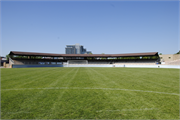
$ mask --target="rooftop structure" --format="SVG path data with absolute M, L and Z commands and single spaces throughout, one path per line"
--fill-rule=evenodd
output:
M 49 53 L 45 53 L 29 52 L 24 52 L 16 51 L 12 51 L 8 54 L 11 56 L 15 55 L 18 56 L 16 55 L 23 56 L 37 56 L 52 57 L 136 57 L 140 56 L 138 57 L 149 56 L 158 56 L 158 52 L 154 52 L 140 53 L 135 53 L 119 54 L 59 54 Z

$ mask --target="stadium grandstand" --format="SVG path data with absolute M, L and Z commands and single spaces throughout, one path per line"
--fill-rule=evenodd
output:
M 61 67 L 67 65 L 112 65 L 132 65 L 130 64 L 137 65 L 154 65 L 158 63 L 159 63 L 160 59 L 158 53 L 158 52 L 138 53 L 118 54 L 58 54 L 46 53 L 26 52 L 15 51 L 11 51 L 9 54 L 10 57 L 9 62 L 10 66 L 13 67 Z

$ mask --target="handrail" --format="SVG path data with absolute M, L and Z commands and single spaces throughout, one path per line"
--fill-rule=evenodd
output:
M 14 64 L 14 62 L 9 56 L 9 60 Z

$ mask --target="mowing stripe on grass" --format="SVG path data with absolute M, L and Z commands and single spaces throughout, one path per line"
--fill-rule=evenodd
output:
M 33 113 L 31 112 L 19 111 L 21 112 L 8 112 L 5 114 L 15 114 L 28 113 Z
M 104 111 L 109 112 L 122 111 L 141 111 L 154 110 L 158 110 L 158 108 L 146 108 L 142 109 L 128 109 L 114 110 L 99 110 L 95 112 L 103 112 Z M 20 111 L 18 112 L 8 112 L 5 114 L 14 114 L 27 113 L 31 113 L 33 112 Z
M 28 88 L 14 89 L 1 89 L 1 91 L 17 90 L 26 90 L 41 89 L 52 89 L 50 90 L 57 89 L 90 89 L 105 90 L 117 90 L 130 91 L 145 92 L 149 92 L 153 93 L 164 94 L 175 95 L 180 96 L 180 94 L 174 93 L 159 92 L 155 91 L 151 91 L 137 90 L 126 89 L 112 88 L 91 88 L 85 87 L 87 88 L 73 87 L 52 87 L 50 88 Z
M 122 111 L 141 111 L 154 110 L 158 110 L 158 108 L 146 108 L 142 109 L 129 109 L 115 110 L 100 110 L 95 112 L 103 112 L 104 111 L 109 112 Z
M 52 107 L 51 110 L 54 112 L 58 112 L 54 110 L 56 109 L 55 108 L 57 107 L 57 105 L 63 96 L 66 90 L 64 90 L 60 95 L 58 98 L 58 101 L 55 102 Z M 68 86 L 75 77 L 77 74 L 79 70 L 79 67 L 74 74 L 68 82 L 67 85 Z M 51 115 L 52 115 L 52 114 L 51 113 Z

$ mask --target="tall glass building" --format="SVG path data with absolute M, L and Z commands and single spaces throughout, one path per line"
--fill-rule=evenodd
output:
M 84 49 L 82 45 L 76 44 L 74 45 L 66 45 L 65 52 L 67 54 L 89 54 L 92 52 L 90 51 L 86 51 L 85 47 Z

